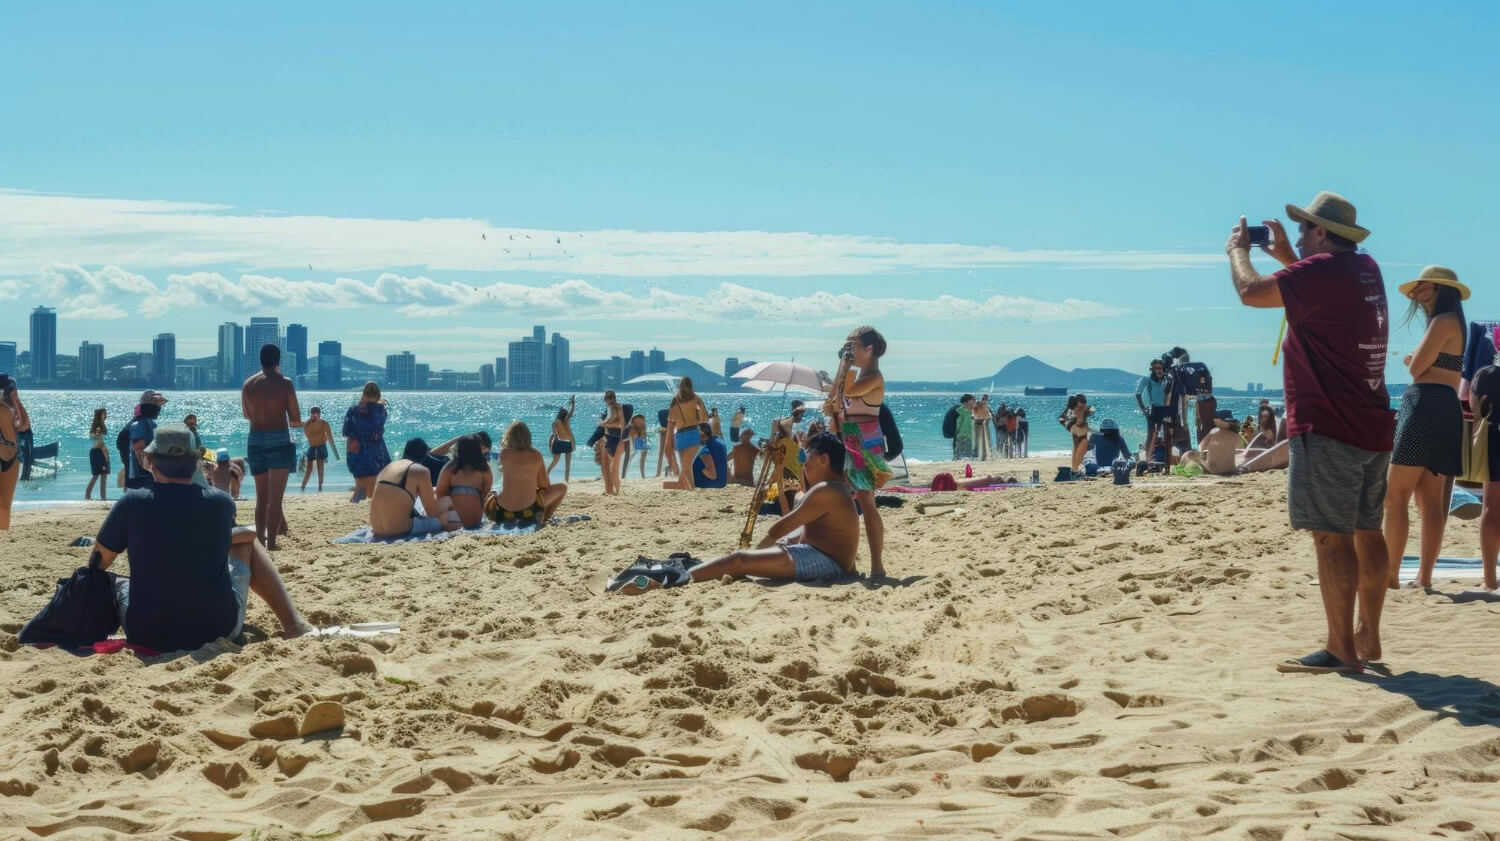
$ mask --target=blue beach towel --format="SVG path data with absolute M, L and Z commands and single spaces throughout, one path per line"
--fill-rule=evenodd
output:
M 342 537 L 331 539 L 332 544 L 396 544 L 416 542 L 440 542 L 465 535 L 479 537 L 508 537 L 535 534 L 539 529 L 537 525 L 515 526 L 505 526 L 498 524 L 486 523 L 480 527 L 412 537 L 390 538 L 377 538 L 369 526 L 362 527 Z M 554 517 L 547 521 L 548 526 L 558 527 L 591 520 L 591 516 L 584 514 L 571 514 Z

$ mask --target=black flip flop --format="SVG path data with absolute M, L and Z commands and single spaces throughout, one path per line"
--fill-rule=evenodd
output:
M 1325 649 L 1317 651 L 1303 657 L 1285 660 L 1277 664 L 1277 671 L 1284 673 L 1307 673 L 1322 674 L 1327 673 L 1358 674 L 1363 672 L 1363 667 L 1359 662 L 1349 663 L 1338 658 Z

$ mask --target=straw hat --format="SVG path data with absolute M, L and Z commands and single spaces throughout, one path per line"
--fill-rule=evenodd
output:
M 1290 204 L 1286 205 L 1286 212 L 1292 219 L 1321 227 L 1337 235 L 1356 243 L 1363 241 L 1371 232 L 1356 224 L 1356 210 L 1353 204 L 1340 195 L 1327 191 L 1323 191 L 1316 195 L 1306 208 L 1300 208 Z
M 1450 268 L 1439 265 L 1427 265 L 1421 272 L 1418 278 L 1402 283 L 1398 288 L 1402 294 L 1409 297 L 1417 285 L 1423 282 L 1452 287 L 1458 290 L 1461 300 L 1467 300 L 1470 296 L 1470 289 L 1458 279 L 1457 274 Z

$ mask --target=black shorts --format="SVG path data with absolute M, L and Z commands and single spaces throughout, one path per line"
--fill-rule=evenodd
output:
M 1150 422 L 1153 426 L 1165 423 L 1174 425 L 1178 424 L 1177 414 L 1174 406 L 1170 405 L 1150 406 Z
M 91 449 L 89 454 L 90 460 L 91 476 L 106 476 L 110 473 L 108 461 L 105 453 L 96 447 Z
M 550 452 L 555 455 L 564 455 L 572 452 L 575 444 L 571 441 L 555 440 L 550 445 Z

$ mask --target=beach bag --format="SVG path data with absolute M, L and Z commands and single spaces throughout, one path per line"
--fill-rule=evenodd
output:
M 888 460 L 900 456 L 903 449 L 902 439 L 894 417 L 888 406 L 882 404 L 880 408 L 879 417 L 880 428 L 885 441 L 884 446 L 884 454 Z
M 956 437 L 959 411 L 959 406 L 955 405 L 948 410 L 943 419 L 942 424 L 942 434 L 944 438 L 953 439 Z
M 931 491 L 955 491 L 959 489 L 956 481 L 952 474 L 947 472 L 943 472 L 935 475 L 931 480 L 930 487 Z
M 1463 423 L 1462 458 L 1463 474 L 1456 478 L 1460 481 L 1479 483 L 1485 483 L 1492 480 L 1489 474 L 1488 453 L 1490 414 L 1488 410 L 1482 418 L 1466 418 Z
M 21 629 L 17 640 L 23 644 L 54 644 L 68 648 L 86 647 L 108 638 L 121 624 L 115 600 L 115 575 L 92 565 L 77 568 L 70 578 L 60 579 L 51 601 Z

